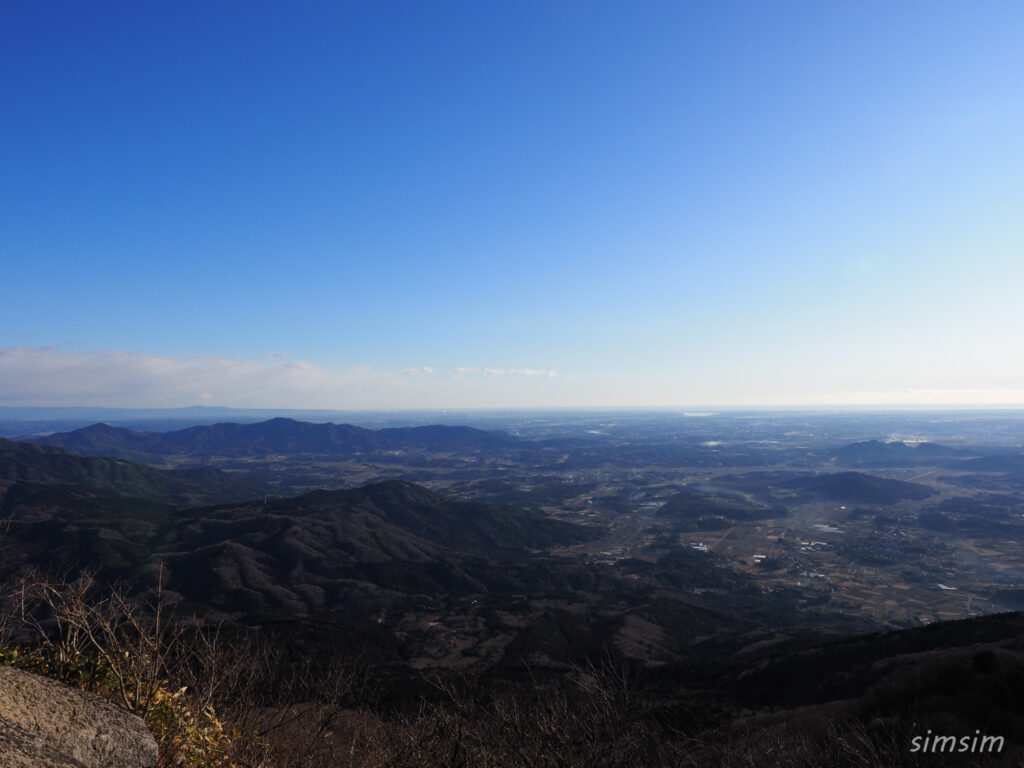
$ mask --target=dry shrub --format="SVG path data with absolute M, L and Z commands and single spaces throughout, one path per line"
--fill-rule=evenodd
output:
M 498 768 L 555 768 L 561 766 L 593 766 L 597 768 L 636 766 L 678 766 L 687 764 L 690 758 L 680 739 L 674 739 L 637 708 L 627 667 L 607 662 L 575 668 L 556 685 L 535 684 L 528 693 L 491 694 L 472 683 L 434 680 L 441 695 L 436 702 L 424 703 L 415 714 L 380 724 L 375 732 L 365 731 L 361 765 L 370 768 L 431 765 L 452 768 L 479 766 Z
M 231 747 L 226 731 L 211 702 L 198 691 L 178 684 L 169 663 L 185 630 L 169 620 L 161 591 L 159 587 L 149 602 L 140 606 L 130 600 L 122 589 L 99 584 L 88 574 L 72 580 L 34 576 L 23 579 L 9 597 L 6 616 L 23 642 L 17 647 L 0 650 L 0 662 L 45 675 L 104 696 L 144 719 L 157 740 L 161 753 L 156 766 L 207 766 L 211 768 L 229 768 Z

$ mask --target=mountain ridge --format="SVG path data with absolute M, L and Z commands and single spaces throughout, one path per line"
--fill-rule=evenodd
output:
M 508 447 L 518 441 L 503 432 L 491 432 L 464 426 L 434 425 L 411 427 L 393 427 L 376 430 L 345 424 L 303 422 L 288 418 L 280 417 L 252 424 L 223 422 L 208 426 L 194 426 L 167 432 L 143 432 L 99 423 L 73 431 L 31 438 L 27 441 L 42 446 L 57 447 L 87 455 L 100 455 L 136 460 L 155 457 L 182 456 L 196 457 L 215 456 L 237 457 L 275 455 L 348 455 L 367 452 L 426 449 L 437 451 L 473 451 Z

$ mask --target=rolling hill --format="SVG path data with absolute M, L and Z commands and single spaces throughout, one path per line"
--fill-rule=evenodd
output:
M 12 485 L 23 482 L 54 486 L 82 486 L 94 489 L 102 489 L 115 494 L 140 497 L 181 505 L 207 504 L 249 498 L 260 493 L 258 488 L 246 481 L 215 469 L 163 470 L 122 460 L 89 456 L 79 456 L 57 448 L 39 446 L 0 438 L 0 496 Z

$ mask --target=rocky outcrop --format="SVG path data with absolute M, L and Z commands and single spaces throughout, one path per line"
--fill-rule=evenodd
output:
M 97 697 L 74 689 L 61 683 L 9 667 L 0 667 L 0 768 L 152 768 L 157 758 L 157 745 L 141 719 Z

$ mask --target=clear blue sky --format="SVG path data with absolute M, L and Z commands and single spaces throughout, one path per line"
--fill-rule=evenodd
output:
M 0 404 L 219 405 L 329 408 L 483 406 L 1023 402 L 1024 375 L 1024 4 L 919 2 L 198 2 L 41 2 L 4 2 L 0 20 Z

